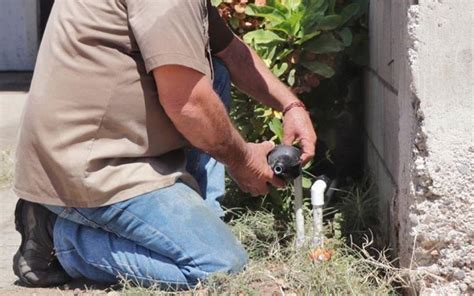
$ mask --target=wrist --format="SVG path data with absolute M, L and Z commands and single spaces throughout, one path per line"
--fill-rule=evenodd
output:
M 303 102 L 298 100 L 291 102 L 284 106 L 283 111 L 282 109 L 282 114 L 284 115 L 291 110 L 295 108 L 301 108 L 306 111 L 308 111 L 307 110 Z
M 236 144 L 234 150 L 228 155 L 232 155 L 231 156 L 225 164 L 228 167 L 232 169 L 237 169 L 240 167 L 244 166 L 248 163 L 250 154 L 248 146 L 248 143 L 243 140 Z

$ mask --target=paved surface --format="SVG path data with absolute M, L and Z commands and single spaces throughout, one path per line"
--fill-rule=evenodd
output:
M 0 210 L 0 249 L 2 250 L 0 253 L 0 295 L 1 293 L 1 289 L 7 287 L 11 287 L 16 279 L 12 271 L 11 265 L 13 256 L 17 249 L 20 242 L 20 235 L 14 230 L 13 213 L 16 201 L 16 200 L 9 191 L 9 189 L 4 189 L 0 191 L 0 197 L 2 201 L 2 206 Z
M 15 144 L 17 131 L 18 129 L 22 111 L 30 84 L 32 74 L 29 72 L 0 72 L 0 150 L 12 150 Z
M 82 281 L 76 281 L 62 287 L 47 289 L 35 289 L 22 287 L 15 284 L 17 279 L 12 270 L 12 259 L 20 243 L 20 234 L 15 230 L 14 223 L 14 210 L 17 199 L 11 191 L 9 187 L 0 188 L 0 201 L 2 202 L 0 210 L 0 295 L 33 295 L 37 296 L 50 295 L 79 295 L 83 296 L 90 295 L 117 295 L 117 292 L 111 292 L 107 293 L 106 290 L 98 290 Z M 0 72 L 0 151 L 13 151 L 15 147 L 18 130 L 20 123 L 22 111 L 27 98 L 27 94 L 31 77 L 31 73 L 25 72 L 18 72 L 10 73 Z
M 14 228 L 13 216 L 16 199 L 8 187 L 0 189 L 0 199 L 2 202 L 2 206 L 0 209 L 0 249 L 2 250 L 0 253 L 0 294 L 3 294 L 1 288 L 12 287 L 16 279 L 12 271 L 11 265 L 13 255 L 16 251 L 20 242 L 20 237 Z M 6 150 L 13 151 L 23 106 L 26 99 L 27 93 L 23 91 L 11 92 L 0 91 L 0 150 Z M 9 83 L 10 87 L 13 84 Z
M 15 147 L 16 138 L 23 107 L 26 100 L 27 92 L 9 92 L 0 91 L 0 150 L 11 150 Z

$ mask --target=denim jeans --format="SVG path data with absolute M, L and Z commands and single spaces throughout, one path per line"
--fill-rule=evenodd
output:
M 116 204 L 95 208 L 68 208 L 53 206 L 45 206 L 58 215 L 54 230 L 54 244 L 57 256 L 61 264 L 69 275 L 74 278 L 85 277 L 99 282 L 114 283 L 121 277 L 145 286 L 156 284 L 168 288 L 182 288 L 191 287 L 214 272 L 239 272 L 247 262 L 246 252 L 219 216 L 223 213 L 219 203 L 224 194 L 224 166 L 195 148 L 187 151 L 188 157 L 188 169 L 196 178 L 200 186 L 203 196 L 181 182 L 171 186 L 153 191 Z M 214 60 L 214 86 L 228 107 L 230 97 L 230 80 L 227 70 L 218 60 Z

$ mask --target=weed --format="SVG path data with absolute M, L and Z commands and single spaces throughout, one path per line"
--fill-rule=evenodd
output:
M 334 189 L 337 193 L 338 202 L 334 206 L 341 214 L 342 218 L 340 222 L 342 231 L 345 237 L 350 237 L 353 242 L 360 245 L 364 242 L 364 237 L 368 235 L 372 236 L 374 231 L 377 245 L 384 245 L 379 241 L 383 238 L 380 232 L 380 228 L 378 216 L 378 211 L 379 197 L 374 193 L 376 192 L 374 183 L 370 178 L 366 177 L 358 182 L 352 184 L 348 189 Z

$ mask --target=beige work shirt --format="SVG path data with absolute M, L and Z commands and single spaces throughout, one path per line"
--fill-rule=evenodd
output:
M 35 202 L 72 207 L 97 207 L 122 201 L 173 184 L 179 179 L 196 188 L 195 180 L 185 171 L 185 159 L 183 148 L 187 143 L 164 112 L 159 102 L 155 83 L 150 71 L 159 66 L 173 64 L 189 67 L 209 76 L 207 15 L 206 0 L 56 0 L 49 19 L 39 52 L 29 96 L 24 112 L 17 150 L 14 190 L 18 197 Z

